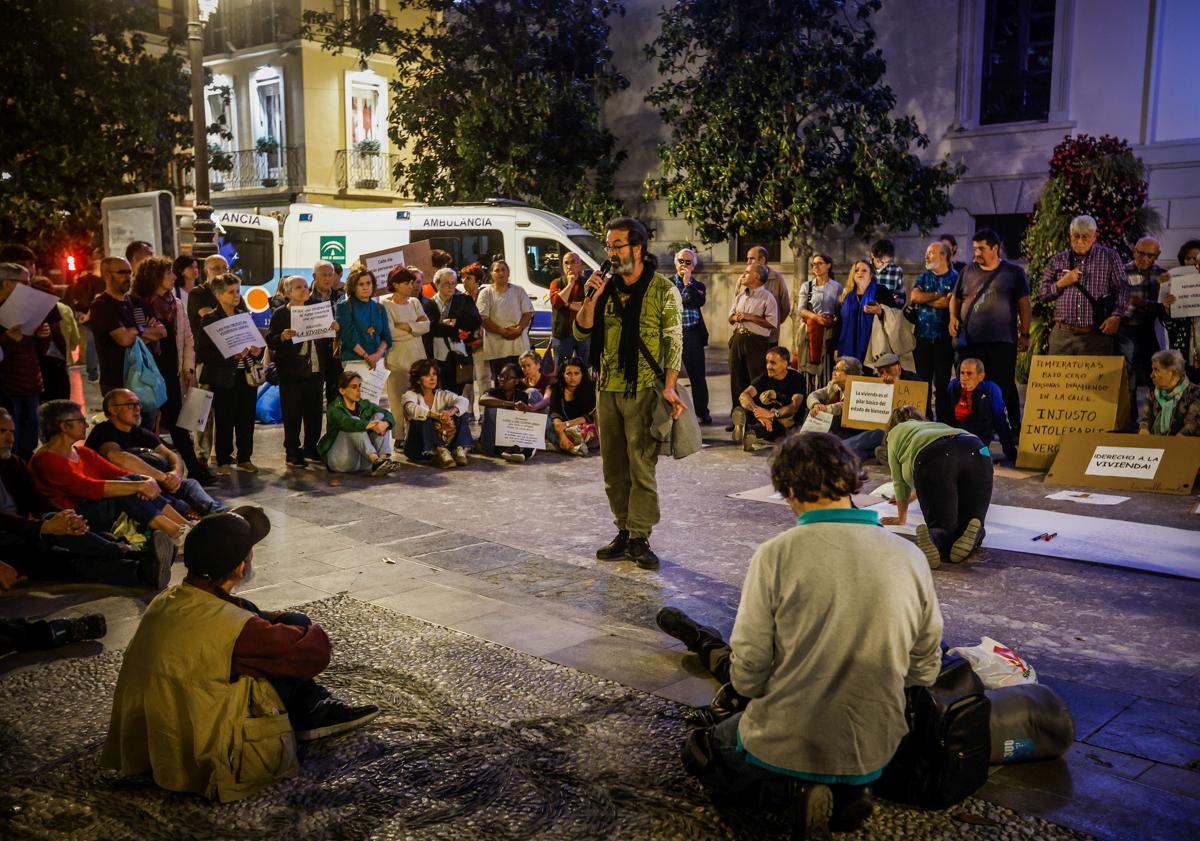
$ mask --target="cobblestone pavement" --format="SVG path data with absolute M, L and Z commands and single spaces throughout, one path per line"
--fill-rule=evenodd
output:
M 741 581 L 754 546 L 791 525 L 786 507 L 729 499 L 728 495 L 767 483 L 766 452 L 749 455 L 729 445 L 720 425 L 706 430 L 707 449 L 681 462 L 659 461 L 663 521 L 652 540 L 664 563 L 657 573 L 593 560 L 593 551 L 612 536 L 598 458 L 574 459 L 544 453 L 523 466 L 473 456 L 469 467 L 448 471 L 406 465 L 385 479 L 332 478 L 322 470 L 282 471 L 281 429 L 259 426 L 256 436 L 258 475 L 234 474 L 219 492 L 232 501 L 251 501 L 266 508 L 275 528 L 256 556 L 257 578 L 248 596 L 266 608 L 284 607 L 340 594 L 434 622 L 685 704 L 707 703 L 714 688 L 695 659 L 654 628 L 653 615 L 661 604 L 672 604 L 727 632 L 732 625 Z M 1004 551 L 982 550 L 971 562 L 934 573 L 950 643 L 975 643 L 984 633 L 1018 648 L 1073 709 L 1078 741 L 1063 760 L 997 769 L 979 795 L 985 800 L 1104 838 L 1195 838 L 1200 830 L 1200 582 Z M 110 619 L 105 648 L 121 648 L 131 636 L 145 599 L 129 591 L 71 586 L 45 587 L 0 599 L 3 615 L 103 610 Z M 1036 478 L 998 478 L 994 499 L 997 503 L 1084 513 L 1200 530 L 1195 498 L 1137 494 L 1117 510 L 1083 511 L 1043 498 L 1050 490 Z M 725 421 L 730 404 L 726 376 L 710 380 L 717 423 Z

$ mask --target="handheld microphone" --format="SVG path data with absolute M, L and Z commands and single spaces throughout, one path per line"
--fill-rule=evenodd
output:
M 601 265 L 598 270 L 602 277 L 611 280 L 610 270 L 611 268 L 611 261 L 605 260 Z M 588 300 L 594 297 L 596 290 L 595 286 L 586 291 L 585 296 L 585 300 Z

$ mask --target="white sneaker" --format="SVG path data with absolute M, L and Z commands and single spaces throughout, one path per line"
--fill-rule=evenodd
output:
M 516 464 L 523 464 L 526 460 L 525 454 L 521 453 L 506 452 L 501 454 L 502 459 L 509 463 Z
M 172 539 L 172 541 L 177 549 L 182 550 L 184 546 L 185 539 L 191 527 L 190 525 L 185 525 L 180 527 L 179 531 L 176 537 Z
M 456 467 L 456 462 L 449 450 L 443 447 L 436 448 L 434 455 L 437 465 L 442 468 L 452 468 Z
M 581 442 L 570 449 L 570 452 L 574 455 L 582 457 L 586 457 L 588 454 L 588 448 L 586 443 Z

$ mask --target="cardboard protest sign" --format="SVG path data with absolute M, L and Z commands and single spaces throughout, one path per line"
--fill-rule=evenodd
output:
M 545 431 L 546 427 L 546 416 L 539 413 L 502 409 L 497 409 L 496 420 L 496 444 L 504 446 L 515 446 L 542 450 L 546 449 Z
M 396 267 L 413 267 L 422 271 L 425 281 L 431 281 L 433 272 L 431 256 L 432 249 L 427 239 L 417 242 L 360 255 L 359 261 L 375 274 L 377 292 L 386 291 L 386 279 L 389 272 Z
M 914 405 L 923 412 L 928 398 L 928 382 L 913 380 L 898 380 L 891 384 L 885 383 L 881 378 L 848 376 L 846 380 L 846 395 L 843 406 L 841 422 L 842 427 L 858 429 L 884 429 L 894 408 L 905 405 Z
M 1062 440 L 1081 433 L 1111 432 L 1128 413 L 1128 397 L 1124 377 L 1125 362 L 1122 356 L 1035 356 L 1032 360 L 1019 440 L 1017 467 L 1048 470 L 1053 462 Z
M 1064 436 L 1052 467 L 1045 480 L 1047 484 L 1144 491 L 1181 495 L 1189 493 L 1200 466 L 1200 439 L 1193 437 L 1144 435 L 1112 433 L 1089 433 Z
M 247 348 L 254 347 L 264 347 L 266 343 L 259 329 L 248 312 L 240 312 L 204 326 L 204 330 L 212 340 L 223 357 L 228 358 L 234 357 Z
M 336 335 L 330 326 L 334 320 L 331 303 L 327 301 L 290 309 L 292 320 L 292 329 L 296 331 L 291 341 L 298 344 L 309 340 L 331 338 Z

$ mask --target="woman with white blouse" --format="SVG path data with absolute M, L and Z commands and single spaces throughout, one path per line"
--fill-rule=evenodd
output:
M 409 388 L 409 374 L 414 363 L 427 357 L 423 336 L 430 331 L 430 322 L 420 301 L 417 297 L 416 275 L 404 267 L 395 267 L 388 275 L 387 284 L 391 294 L 379 300 L 387 314 L 393 341 L 384 360 L 389 374 L 386 384 L 389 407 L 398 420 L 394 431 L 396 448 L 400 447 L 405 438 L 406 424 L 401 408 L 404 392 Z
M 528 330 L 533 318 L 533 305 L 525 289 L 509 284 L 510 269 L 505 260 L 497 260 L 492 265 L 492 283 L 480 290 L 476 303 L 484 327 L 484 357 L 488 362 L 493 378 L 497 377 L 505 364 L 516 363 L 521 355 L 530 349 Z
M 410 389 L 403 395 L 402 412 L 408 422 L 408 430 L 404 442 L 404 455 L 412 461 L 433 461 L 438 467 L 449 468 L 467 465 L 467 451 L 473 443 L 469 420 L 470 403 L 466 398 L 451 391 L 439 388 L 437 361 L 422 358 L 413 364 L 410 374 Z

